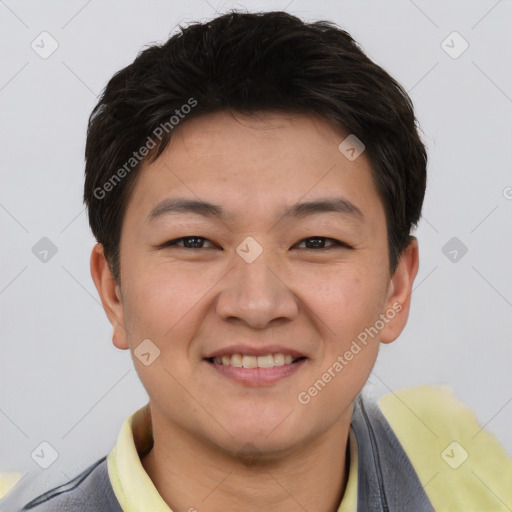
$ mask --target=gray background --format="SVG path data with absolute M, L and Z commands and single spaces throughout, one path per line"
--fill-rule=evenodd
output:
M 420 268 L 414 289 L 409 323 L 399 340 L 383 347 L 368 386 L 378 395 L 417 384 L 449 384 L 457 397 L 470 407 L 512 456 L 512 333 L 512 143 L 512 57 L 512 1 L 342 1 L 278 0 L 216 3 L 212 0 L 129 2 L 98 1 L 34 2 L 0 0 L 0 39 L 3 51 L 0 73 L 1 153 L 0 224 L 2 239 L 0 274 L 1 338 L 0 379 L 0 471 L 21 471 L 32 484 L 32 495 L 42 491 L 49 483 L 65 481 L 111 450 L 123 420 L 148 400 L 138 379 L 128 351 L 118 351 L 111 343 L 111 329 L 90 276 L 89 259 L 94 240 L 90 233 L 82 201 L 86 120 L 111 75 L 131 62 L 146 44 L 165 41 L 178 23 L 209 19 L 230 8 L 243 7 L 249 10 L 285 10 L 307 20 L 330 19 L 351 33 L 371 58 L 398 79 L 411 94 L 429 152 L 429 177 L 423 217 L 416 233 L 420 247 Z M 43 440 L 51 444 L 60 456 L 48 470 L 40 470 L 30 455 Z M 44 60 L 30 45 L 45 30 L 59 43 L 57 51 Z M 31 250 L 45 236 L 57 247 L 57 254 L 42 263 Z M 470 44 L 463 54 L 453 58 L 464 46 L 452 35 L 442 47 L 442 42 L 455 30 Z M 442 248 L 455 236 L 458 261 L 453 262 L 453 247 Z M 462 257 L 461 244 L 468 248 Z

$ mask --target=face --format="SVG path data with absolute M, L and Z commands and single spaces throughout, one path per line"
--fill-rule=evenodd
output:
M 115 346 L 130 350 L 140 378 L 149 395 L 155 418 L 227 452 L 237 452 L 249 443 L 263 453 L 275 453 L 291 450 L 350 420 L 352 402 L 363 387 L 374 364 L 380 343 L 394 340 L 406 323 L 409 293 L 417 268 L 417 251 L 401 263 L 393 278 L 389 275 L 385 211 L 371 177 L 370 164 L 364 152 L 351 162 L 337 148 L 346 136 L 322 120 L 303 115 L 264 113 L 249 117 L 221 112 L 183 122 L 160 158 L 143 168 L 127 207 L 121 235 L 121 287 L 112 293 L 115 283 L 99 271 L 100 247 L 91 261 L 93 276 L 114 329 Z M 139 344 L 145 340 L 145 355 L 147 366 L 137 357 Z M 213 205 L 199 207 L 182 201 L 199 201 Z

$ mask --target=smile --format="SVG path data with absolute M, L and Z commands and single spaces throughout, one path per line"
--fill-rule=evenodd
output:
M 305 358 L 301 357 L 295 358 L 288 354 L 277 353 L 273 354 L 270 354 L 258 356 L 237 354 L 228 355 L 224 355 L 221 357 L 210 358 L 209 361 L 219 365 L 250 369 L 253 368 L 266 368 L 281 367 L 285 365 L 288 365 Z
M 257 356 L 236 354 L 219 356 L 205 359 L 208 365 L 217 375 L 243 385 L 251 387 L 261 387 L 270 386 L 298 372 L 304 365 L 307 361 L 308 357 L 301 357 L 295 358 L 290 355 L 285 355 L 280 353 Z

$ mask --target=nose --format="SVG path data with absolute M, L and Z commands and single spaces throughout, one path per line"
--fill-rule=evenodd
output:
M 237 256 L 234 266 L 222 282 L 223 287 L 216 302 L 216 312 L 224 321 L 239 321 L 254 329 L 262 329 L 273 323 L 289 321 L 296 317 L 299 311 L 297 298 L 287 282 L 287 276 L 285 270 L 280 270 L 275 259 L 268 258 L 264 250 L 257 259 L 249 263 Z

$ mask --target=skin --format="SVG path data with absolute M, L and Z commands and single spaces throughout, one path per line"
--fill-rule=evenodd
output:
M 195 507 L 201 512 L 233 510 L 295 512 L 300 509 L 335 512 L 342 498 L 348 475 L 347 443 L 354 400 L 371 374 L 381 344 L 395 341 L 407 323 L 412 286 L 418 270 L 418 244 L 415 238 L 403 254 L 393 277 L 388 272 L 387 236 L 384 209 L 371 177 L 370 164 L 364 152 L 351 162 L 337 148 L 346 135 L 325 121 L 312 116 L 267 112 L 249 116 L 220 112 L 188 120 L 176 129 L 168 147 L 154 163 L 144 166 L 126 210 L 121 236 L 121 287 L 113 278 L 99 243 L 92 250 L 90 271 L 113 329 L 113 343 L 119 349 L 130 349 L 136 370 L 149 396 L 154 446 L 141 462 L 165 502 L 176 512 Z M 296 349 L 309 358 L 297 372 L 271 385 L 250 386 L 227 379 L 202 359 L 210 352 L 249 339 L 256 345 L 277 344 Z M 305 406 L 296 397 L 311 387 L 364 330 L 399 302 L 403 309 Z M 163 199 L 180 196 L 218 203 L 234 215 L 222 221 L 192 214 L 164 215 L 148 223 L 148 213 Z M 364 222 L 327 212 L 303 218 L 281 219 L 283 209 L 297 202 L 341 195 L 362 210 Z M 143 365 L 133 353 L 141 341 L 148 338 L 162 351 L 150 366 Z M 248 235 L 254 238 L 264 250 L 256 260 L 248 264 L 235 250 Z M 200 242 L 183 247 L 156 248 L 164 242 L 187 236 L 202 237 Z M 341 240 L 352 247 L 316 248 L 303 240 L 326 236 L 325 247 L 333 246 L 329 239 Z

